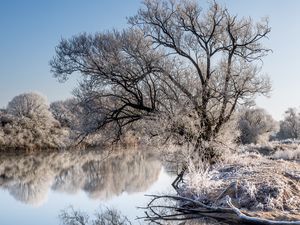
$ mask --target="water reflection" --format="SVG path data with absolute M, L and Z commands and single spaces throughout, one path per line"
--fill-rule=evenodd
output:
M 65 225 L 73 225 L 77 224 L 86 225 L 130 225 L 134 224 L 143 225 L 151 224 L 174 225 L 229 225 L 212 219 L 206 218 L 202 218 L 191 220 L 181 220 L 177 221 L 167 220 L 154 222 L 146 221 L 141 219 L 139 220 L 131 221 L 124 215 L 119 211 L 113 208 L 105 208 L 101 207 L 95 211 L 93 215 L 89 215 L 84 211 L 75 209 L 71 206 L 67 208 L 62 210 L 59 215 L 60 224 Z
M 162 166 L 160 162 L 151 152 L 130 150 L 118 151 L 120 152 L 98 151 L 70 152 L 57 152 L 23 155 L 1 154 L 0 163 L 0 187 L 7 190 L 16 200 L 29 204 L 40 205 L 46 200 L 49 190 L 74 194 L 80 191 L 84 191 L 91 198 L 104 200 L 125 192 L 129 193 L 146 191 L 149 186 L 157 180 Z

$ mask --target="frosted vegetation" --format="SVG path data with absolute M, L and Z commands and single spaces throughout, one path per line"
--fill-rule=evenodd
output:
M 72 147 L 79 145 L 84 146 L 108 145 L 116 140 L 114 127 L 110 127 L 89 133 L 89 131 L 94 130 L 97 125 L 103 118 L 102 114 L 89 112 L 86 105 L 77 98 L 54 102 L 49 105 L 46 98 L 36 93 L 24 93 L 13 98 L 8 104 L 8 106 L 0 111 L 0 149 L 5 150 L 27 150 L 31 151 L 51 149 L 60 149 Z M 277 122 L 263 109 L 255 107 L 247 108 L 244 107 L 237 110 L 230 121 L 226 123 L 226 127 L 222 128 L 211 145 L 215 146 L 219 144 L 219 148 L 233 147 L 240 144 L 264 144 L 276 140 L 286 142 L 297 140 L 300 136 L 300 116 L 295 109 L 290 108 L 286 111 L 284 120 Z M 194 139 L 187 139 L 186 132 L 191 133 L 196 131 L 198 126 L 191 115 L 179 111 L 178 114 L 168 121 L 163 118 L 158 118 L 158 124 L 141 122 L 136 125 L 126 129 L 119 138 L 119 144 L 131 146 L 136 145 L 141 143 L 154 145 L 161 144 L 167 140 L 172 144 L 194 144 Z M 170 131 L 176 123 L 177 129 L 180 127 L 186 129 L 181 134 L 175 133 L 171 136 Z M 165 135 L 154 134 L 153 132 L 163 132 Z M 216 152 L 219 155 L 223 153 Z
M 53 116 L 49 109 L 49 105 L 46 99 L 40 95 L 35 93 L 24 93 L 13 98 L 8 104 L 7 108 L 0 112 L 0 149 L 23 150 L 56 149 L 65 147 L 67 143 L 68 131 L 62 128 L 57 120 Z
M 195 165 L 189 167 L 189 173 L 186 177 L 188 186 L 183 188 L 183 195 L 187 196 L 191 195 L 195 195 L 197 199 L 203 202 L 208 202 L 215 205 L 226 205 L 225 197 L 229 194 L 236 207 L 255 212 L 263 211 L 268 212 L 272 211 L 274 216 L 281 217 L 279 210 L 283 215 L 287 211 L 292 211 L 295 217 L 299 218 L 299 203 L 300 199 L 298 182 L 300 177 L 300 163 L 283 161 L 277 153 L 268 157 L 256 152 L 249 153 L 248 149 L 244 149 L 244 152 L 236 153 L 232 155 L 221 164 L 210 167 L 197 166 L 195 170 Z
M 268 95 L 271 88 L 269 77 L 261 73 L 263 59 L 271 51 L 264 44 L 271 31 L 267 18 L 256 22 L 250 18 L 240 17 L 230 14 L 229 10 L 213 1 L 203 10 L 196 1 L 146 0 L 136 15 L 128 19 L 129 27 L 119 31 L 114 30 L 95 34 L 81 33 L 70 38 L 61 40 L 50 63 L 52 73 L 59 81 L 65 81 L 74 74 L 81 74 L 80 83 L 73 93 L 74 98 L 48 103 L 44 97 L 36 93 L 24 93 L 14 97 L 0 113 L 0 149 L 4 151 L 20 150 L 41 151 L 35 157 L 42 162 L 36 166 L 30 157 L 16 158 L 10 162 L 0 161 L 0 184 L 11 192 L 18 200 L 32 202 L 43 197 L 49 188 L 72 192 L 81 189 L 88 190 L 91 196 L 109 196 L 111 193 L 102 193 L 100 186 L 113 185 L 110 189 L 116 193 L 127 185 L 121 183 L 114 187 L 111 180 L 112 176 L 108 171 L 104 177 L 108 179 L 103 183 L 97 180 L 93 185 L 89 186 L 90 175 L 86 173 L 90 164 L 96 167 L 108 167 L 112 165 L 95 161 L 87 162 L 89 156 L 84 154 L 65 162 L 52 153 L 46 154 L 48 149 L 72 149 L 90 146 L 120 146 L 124 148 L 130 146 L 155 146 L 163 158 L 176 164 L 169 167 L 182 173 L 182 183 L 176 189 L 181 197 L 194 200 L 205 210 L 224 210 L 226 204 L 238 219 L 250 219 L 237 209 L 242 208 L 249 214 L 276 219 L 287 217 L 286 212 L 292 213 L 298 219 L 300 199 L 299 193 L 300 125 L 300 113 L 292 107 L 286 110 L 283 121 L 276 121 L 264 109 L 256 107 L 254 101 L 257 95 Z M 125 174 L 130 176 L 132 188 L 138 188 L 135 179 L 141 179 L 141 170 Z M 138 168 L 151 175 L 145 185 L 152 181 L 159 173 L 154 169 L 150 173 L 148 168 Z M 32 200 L 27 196 L 22 196 L 22 190 L 36 195 Z M 68 172 L 58 170 L 54 163 L 61 163 Z M 140 157 L 127 151 L 123 157 Z M 120 165 L 119 171 L 129 170 L 128 165 Z M 146 215 L 148 220 L 154 219 L 155 213 Z M 78 174 L 69 181 L 68 174 Z M 24 166 L 21 174 L 17 165 Z M 173 209 L 182 203 L 177 201 Z M 273 210 L 273 215 L 266 213 Z M 112 160 L 119 162 L 117 157 Z
M 244 18 L 240 19 L 230 14 L 227 9 L 216 3 L 211 3 L 205 11 L 194 1 L 146 1 L 136 15 L 127 19 L 130 25 L 127 29 L 93 34 L 80 34 L 61 41 L 56 48 L 56 54 L 50 62 L 51 69 L 55 77 L 61 80 L 66 80 L 74 74 L 80 73 L 83 79 L 74 94 L 84 103 L 84 108 L 93 122 L 89 125 L 88 133 L 96 132 L 102 129 L 111 131 L 115 138 L 119 139 L 128 129 L 134 129 L 142 133 L 146 133 L 150 136 L 163 136 L 168 140 L 180 143 L 187 142 L 193 143 L 196 152 L 205 160 L 214 161 L 220 156 L 214 152 L 213 145 L 223 140 L 222 136 L 228 132 L 226 124 L 231 123 L 237 108 L 241 106 L 250 104 L 257 95 L 267 95 L 271 87 L 268 77 L 260 72 L 261 61 L 271 50 L 263 45 L 263 40 L 269 36 L 270 28 L 267 19 L 257 22 Z
M 227 9 L 215 2 L 211 2 L 207 8 L 201 9 L 200 5 L 192 1 L 145 1 L 135 16 L 128 18 L 129 27 L 123 30 L 116 30 L 93 34 L 80 34 L 67 39 L 62 39 L 56 48 L 56 53 L 50 63 L 53 76 L 64 82 L 73 74 L 80 73 L 82 78 L 79 85 L 74 91 L 74 98 L 49 104 L 45 98 L 35 93 L 25 93 L 15 97 L 0 114 L 0 146 L 2 150 L 13 149 L 35 150 L 42 149 L 59 149 L 77 145 L 83 146 L 111 144 L 116 142 L 131 145 L 140 143 L 147 144 L 157 144 L 168 143 L 193 146 L 195 154 L 205 161 L 216 162 L 222 155 L 224 146 L 232 147 L 236 144 L 266 143 L 271 139 L 297 139 L 300 131 L 299 116 L 295 109 L 289 109 L 283 121 L 278 123 L 262 109 L 252 107 L 256 95 L 268 95 L 271 86 L 268 77 L 261 73 L 261 62 L 270 50 L 264 46 L 263 40 L 269 37 L 270 29 L 267 18 L 257 22 L 231 15 Z
M 300 224 L 300 210 L 299 206 L 300 198 L 300 192 L 299 188 L 300 182 L 300 166 L 298 158 L 299 152 L 298 147 L 300 143 L 293 143 L 285 144 L 278 142 L 271 142 L 267 146 L 257 145 L 247 145 L 234 150 L 234 152 L 227 152 L 221 162 L 211 165 L 202 162 L 189 160 L 187 170 L 182 182 L 177 185 L 178 195 L 154 195 L 151 201 L 146 207 L 148 214 L 142 218 L 147 221 L 162 222 L 170 220 L 175 221 L 184 221 L 191 219 L 200 223 L 198 219 L 207 217 L 223 222 L 218 224 Z

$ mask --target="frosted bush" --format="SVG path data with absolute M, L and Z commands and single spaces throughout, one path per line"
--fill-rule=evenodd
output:
M 255 185 L 255 184 L 252 183 L 248 181 L 245 181 L 244 186 L 247 193 L 250 197 L 251 200 L 255 200 L 256 198 L 257 189 Z
M 65 147 L 68 141 L 68 134 L 66 130 L 61 128 L 59 122 L 55 120 L 49 110 L 49 106 L 45 98 L 35 93 L 25 93 L 15 97 L 8 103 L 7 112 L 0 115 L 0 125 L 2 132 L 0 132 L 0 147 L 3 149 L 23 149 L 30 150 L 54 148 L 60 148 Z
M 280 122 L 280 129 L 277 135 L 277 138 L 280 139 L 299 139 L 300 135 L 300 116 L 298 111 L 294 108 L 290 108 L 285 112 L 285 116 L 283 120 L 281 121 Z
M 52 114 L 49 110 L 49 105 L 47 101 L 46 97 L 42 96 L 41 95 L 36 93 L 31 92 L 29 93 L 24 93 L 17 96 L 12 99 L 8 104 L 7 109 L 7 113 L 17 117 L 20 118 L 25 117 L 37 120 L 38 121 L 46 120 L 50 122 L 53 120 Z
M 219 174 L 217 170 L 211 170 L 209 166 L 206 166 L 202 164 L 195 165 L 191 160 L 188 165 L 188 172 L 185 177 L 187 189 L 200 196 L 204 196 L 209 193 L 212 189 L 215 189 L 221 186 L 222 182 L 218 177 Z
M 251 109 L 245 109 L 241 112 L 239 120 L 240 138 L 240 140 L 242 144 L 259 143 L 264 143 L 268 142 L 271 134 L 277 131 L 277 123 L 264 109 L 258 108 L 253 108 Z
M 277 159 L 294 160 L 300 159 L 300 149 L 299 147 L 296 149 L 281 150 L 276 152 L 275 153 L 272 157 L 273 158 Z

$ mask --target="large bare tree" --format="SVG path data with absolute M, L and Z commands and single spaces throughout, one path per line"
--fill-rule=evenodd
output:
M 158 66 L 160 58 L 159 54 L 153 49 L 150 41 L 144 37 L 142 32 L 135 30 L 127 30 L 122 32 L 115 31 L 92 35 L 81 34 L 68 40 L 62 40 L 60 44 L 56 49 L 57 55 L 50 63 L 55 76 L 63 79 L 67 78 L 67 75 L 76 72 L 80 72 L 84 78 L 75 94 L 85 103 L 86 111 L 92 114 L 96 111 L 101 115 L 95 122 L 98 125 L 93 128 L 99 129 L 113 122 L 117 127 L 118 135 L 122 133 L 122 128 L 157 111 L 159 82 L 158 79 Z
M 195 150 L 200 149 L 203 142 L 208 142 L 215 139 L 230 119 L 239 104 L 245 104 L 253 100 L 257 94 L 267 94 L 270 89 L 270 83 L 268 77 L 262 75 L 260 70 L 263 58 L 270 50 L 264 47 L 263 39 L 267 37 L 270 31 L 267 19 L 255 23 L 249 18 L 239 18 L 230 14 L 227 9 L 215 2 L 210 3 L 208 8 L 202 9 L 196 1 L 146 0 L 136 16 L 129 18 L 130 28 L 122 32 L 116 31 L 91 35 L 81 34 L 67 40 L 62 40 L 56 49 L 56 55 L 50 63 L 55 77 L 64 78 L 75 72 L 81 73 L 84 78 L 77 93 L 86 102 L 92 101 L 92 111 L 98 110 L 103 115 L 98 122 L 97 128 L 102 128 L 108 124 L 116 124 L 119 136 L 124 127 L 131 125 L 136 121 L 148 119 L 155 123 L 158 117 L 166 116 L 171 121 L 178 111 L 179 107 L 194 123 L 193 132 L 183 124 L 172 126 L 169 131 L 185 136 L 195 141 Z

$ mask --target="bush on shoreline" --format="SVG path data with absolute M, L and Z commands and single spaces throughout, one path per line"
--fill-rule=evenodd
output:
M 49 110 L 49 106 L 46 99 L 37 93 L 24 93 L 13 98 L 9 103 L 6 110 L 2 110 L 0 114 L 0 150 L 7 150 L 13 149 L 18 150 L 28 150 L 53 149 L 58 149 L 66 147 L 68 143 L 68 131 L 62 128 L 57 120 L 55 120 Z

